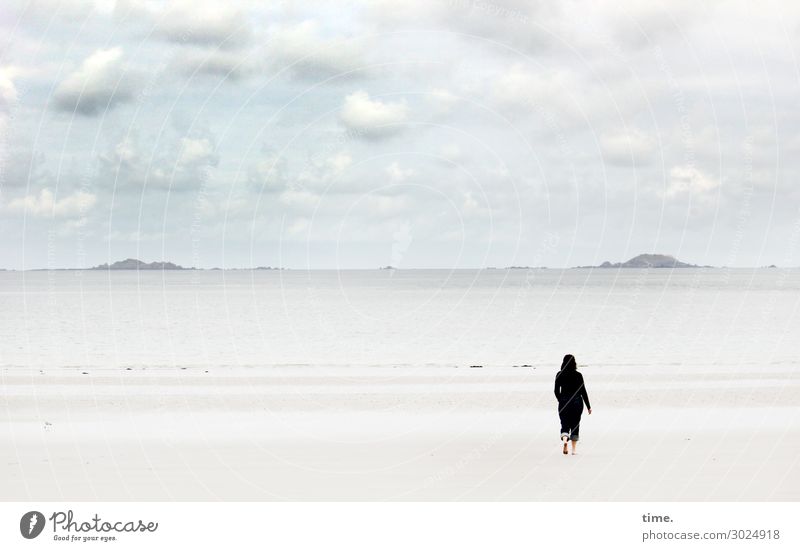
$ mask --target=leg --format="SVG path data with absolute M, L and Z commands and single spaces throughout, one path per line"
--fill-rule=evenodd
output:
M 574 422 L 570 432 L 570 440 L 576 441 L 579 440 L 580 418 L 580 416 L 576 417 L 578 418 Z
M 575 425 L 571 432 L 570 438 L 572 447 L 572 455 L 576 455 L 576 449 L 577 443 L 579 439 L 579 422 Z
M 576 448 L 579 437 L 580 421 L 583 407 L 581 403 L 579 410 L 576 406 L 576 411 L 573 420 L 573 425 L 571 429 L 570 438 L 572 445 L 572 454 L 575 455 L 576 453 Z
M 569 430 L 569 413 L 565 407 L 560 402 L 558 408 L 561 427 L 560 432 L 560 437 L 563 443 L 562 453 L 567 455 L 568 451 Z

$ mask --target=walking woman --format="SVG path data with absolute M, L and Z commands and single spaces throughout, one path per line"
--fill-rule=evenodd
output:
M 590 415 L 592 411 L 582 374 L 577 369 L 576 361 L 573 355 L 564 355 L 560 371 L 556 374 L 554 391 L 558 402 L 558 408 L 561 425 L 561 439 L 563 443 L 563 454 L 568 454 L 568 441 L 572 442 L 572 454 L 576 455 L 576 446 L 579 439 L 579 428 L 584 402 Z

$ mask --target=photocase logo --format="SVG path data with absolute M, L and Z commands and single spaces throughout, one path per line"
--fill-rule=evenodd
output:
M 31 511 L 23 515 L 20 520 L 20 534 L 27 539 L 34 539 L 42 533 L 48 520 L 52 522 L 53 534 L 54 541 L 99 541 L 104 542 L 116 540 L 119 534 L 146 533 L 156 532 L 159 526 L 158 522 L 146 521 L 141 519 L 112 521 L 104 520 L 97 514 L 87 520 L 76 518 L 74 512 L 70 509 L 66 511 L 55 511 L 48 517 L 38 511 Z
M 45 517 L 41 512 L 35 511 L 30 511 L 22 516 L 20 523 L 20 531 L 23 537 L 27 539 L 32 539 L 37 537 L 43 530 L 45 526 Z

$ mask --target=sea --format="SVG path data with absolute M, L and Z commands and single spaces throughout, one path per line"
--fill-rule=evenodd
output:
M 686 369 L 752 370 L 753 366 L 794 371 L 800 358 L 800 269 L 606 269 L 360 270 L 12 271 L 0 272 L 0 367 L 7 369 L 225 368 L 229 367 L 313 369 L 318 366 L 390 368 L 396 367 L 557 366 L 565 353 L 573 353 L 581 366 L 638 368 L 655 370 Z

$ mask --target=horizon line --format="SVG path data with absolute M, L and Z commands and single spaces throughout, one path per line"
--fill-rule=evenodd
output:
M 454 271 L 499 270 L 572 270 L 576 269 L 621 270 L 643 270 L 647 269 L 658 270 L 725 269 L 796 269 L 800 266 L 780 266 L 773 264 L 756 266 L 750 265 L 730 266 L 700 265 L 684 267 L 630 267 L 614 266 L 606 267 L 585 265 L 556 267 L 552 266 L 501 266 L 463 267 L 426 267 L 422 266 L 408 267 L 385 266 L 373 267 L 275 267 L 271 266 L 253 267 L 185 267 L 181 266 L 177 268 L 115 268 L 93 267 L 62 267 L 0 268 L 0 272 L 63 271 L 90 271 L 99 272 L 103 271 L 112 272 L 120 271 L 155 272 L 210 271 L 358 271 L 396 271 L 419 270 Z

